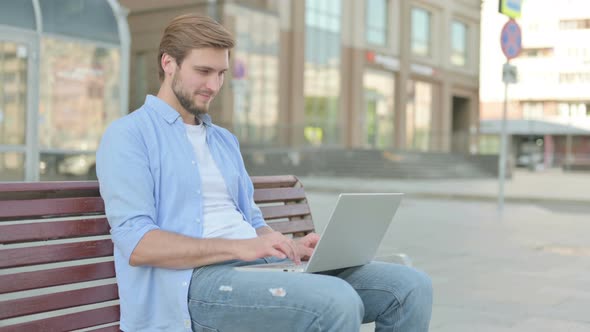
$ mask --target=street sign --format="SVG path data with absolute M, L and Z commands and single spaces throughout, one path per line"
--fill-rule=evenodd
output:
M 506 62 L 503 66 L 502 78 L 503 82 L 507 84 L 512 83 L 512 84 L 517 83 L 517 67 Z
M 502 50 L 508 61 L 509 60 L 516 57 L 520 54 L 522 48 L 521 41 L 522 37 L 521 30 L 518 24 L 514 19 L 509 19 L 505 24 L 502 29 L 500 38 Z
M 500 0 L 499 3 L 499 12 L 511 18 L 518 18 L 521 16 L 522 6 L 522 0 Z

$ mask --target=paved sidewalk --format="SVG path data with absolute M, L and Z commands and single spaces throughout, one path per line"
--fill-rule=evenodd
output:
M 497 178 L 479 179 L 445 179 L 425 180 L 403 179 L 370 179 L 339 177 L 311 176 L 299 177 L 307 191 L 330 192 L 346 192 L 352 189 L 358 192 L 401 192 L 406 193 L 408 197 L 457 199 L 464 200 L 498 200 L 499 182 Z M 519 202 L 586 203 L 590 202 L 590 172 L 564 172 L 559 169 L 552 169 L 534 172 L 526 170 L 516 170 L 512 178 L 505 181 L 504 190 L 506 202 Z
M 345 178 L 309 176 L 300 178 L 306 189 L 317 229 L 322 231 L 340 192 L 403 192 L 407 194 L 395 218 L 395 227 L 390 227 L 381 245 L 378 255 L 402 252 L 408 254 L 416 267 L 427 272 L 432 278 L 435 291 L 433 314 L 430 328 L 431 332 L 517 332 L 590 331 L 590 321 L 586 309 L 590 304 L 590 287 L 586 277 L 590 268 L 590 249 L 586 235 L 590 232 L 588 217 L 590 210 L 590 173 L 565 173 L 560 170 L 539 171 L 517 170 L 512 178 L 505 183 L 506 204 L 504 213 L 497 213 L 498 182 L 497 178 L 481 179 L 413 180 Z M 362 326 L 361 332 L 373 331 L 374 325 Z
M 586 234 L 590 234 L 589 205 L 572 208 L 566 204 L 545 204 L 514 203 L 506 204 L 504 214 L 499 214 L 495 202 L 416 198 L 408 198 L 403 200 L 392 225 L 385 235 L 377 256 L 384 256 L 401 252 L 408 254 L 415 267 L 428 273 L 433 280 L 434 294 L 433 313 L 430 332 L 552 332 L 556 331 L 583 332 L 590 331 L 590 320 L 587 309 L 590 305 L 590 284 L 587 277 L 590 266 L 590 249 Z M 325 227 L 338 196 L 337 192 L 306 190 L 317 230 L 321 233 Z M 362 326 L 361 332 L 373 331 L 373 324 Z M 358 187 L 350 187 L 346 192 L 355 191 Z M 565 209 L 555 208 L 561 205 L 567 205 Z

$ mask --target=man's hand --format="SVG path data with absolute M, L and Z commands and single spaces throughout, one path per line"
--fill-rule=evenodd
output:
M 306 261 L 310 258 L 320 238 L 319 234 L 314 233 L 310 233 L 303 237 L 295 240 L 295 242 L 300 259 Z
M 253 239 L 243 240 L 244 247 L 239 250 L 238 254 L 239 260 L 250 261 L 265 257 L 272 256 L 283 259 L 287 257 L 297 264 L 300 264 L 301 260 L 301 255 L 298 251 L 300 246 L 296 245 L 294 241 L 279 232 L 273 231 L 269 232 L 266 232 Z

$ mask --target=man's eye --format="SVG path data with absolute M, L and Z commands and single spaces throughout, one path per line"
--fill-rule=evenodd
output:
M 208 74 L 209 74 L 209 70 L 203 69 L 198 69 L 198 72 L 205 75 Z

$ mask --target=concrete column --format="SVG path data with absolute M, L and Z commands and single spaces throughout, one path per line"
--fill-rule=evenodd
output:
M 280 20 L 279 80 L 279 124 L 281 145 L 296 147 L 303 145 L 304 141 L 303 133 L 305 100 L 303 87 L 304 83 L 305 47 L 305 1 L 293 0 L 283 0 L 278 5 Z
M 452 131 L 452 96 L 453 98 L 452 89 L 452 84 L 448 77 L 448 74 L 444 74 L 440 86 L 440 106 L 434 105 L 433 113 L 437 114 L 436 120 L 433 115 L 433 124 L 438 124 L 435 129 L 435 135 L 433 147 L 433 151 L 437 151 L 446 152 L 450 151 Z
M 232 75 L 227 75 L 224 82 L 224 86 L 222 89 L 220 94 L 211 106 L 210 114 L 215 122 L 231 131 L 233 130 L 234 106 L 234 91 L 231 87 Z M 225 7 L 220 4 L 216 5 L 211 4 L 207 6 L 207 14 L 212 15 L 213 14 L 226 29 L 232 33 L 234 37 L 237 35 L 235 17 L 232 15 L 226 15 Z M 233 62 L 234 58 L 230 56 L 230 70 L 233 69 Z
M 341 80 L 340 103 L 340 112 L 339 119 L 341 126 L 340 130 L 341 136 L 341 143 L 347 148 L 359 147 L 361 131 L 359 120 L 364 109 L 363 104 L 364 100 L 363 75 L 363 70 L 364 62 L 363 55 L 364 35 L 363 35 L 365 23 L 363 17 L 365 3 L 363 1 L 343 0 L 342 10 L 341 39 L 342 41 L 340 75 Z
M 400 68 L 395 90 L 395 138 L 394 147 L 400 149 L 406 149 L 406 114 L 407 92 L 407 82 L 410 77 L 410 71 L 411 33 L 411 6 L 409 1 L 401 1 L 399 6 L 401 15 L 399 15 L 400 25 L 400 45 L 399 52 Z

